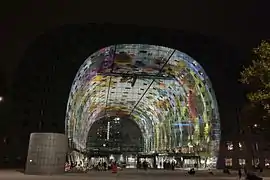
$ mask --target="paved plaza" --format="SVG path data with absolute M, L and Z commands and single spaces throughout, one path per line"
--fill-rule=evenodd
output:
M 19 171 L 13 170 L 0 170 L 0 179 L 7 180 L 31 180 L 35 179 L 46 180 L 82 180 L 86 179 L 91 180 L 108 180 L 112 179 L 113 180 L 117 179 L 126 180 L 124 179 L 133 180 L 144 180 L 142 179 L 149 180 L 180 180 L 184 179 L 197 180 L 234 180 L 238 179 L 235 171 L 230 175 L 226 175 L 220 172 L 215 172 L 215 174 L 211 175 L 204 171 L 197 172 L 194 176 L 187 175 L 187 173 L 183 171 L 161 171 L 163 170 L 158 171 L 152 170 L 145 172 L 146 171 L 128 170 L 121 171 L 116 174 L 112 174 L 111 172 L 100 172 L 78 173 L 68 173 L 61 175 L 47 176 L 29 175 L 25 175 Z M 264 180 L 270 180 L 270 177 L 265 177 Z

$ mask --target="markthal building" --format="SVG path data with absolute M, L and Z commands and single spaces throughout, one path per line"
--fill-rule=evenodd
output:
M 66 114 L 66 133 L 69 139 L 70 157 L 82 163 L 86 161 L 91 163 L 114 160 L 130 168 L 136 167 L 137 162 L 148 161 L 152 167 L 161 168 L 164 161 L 177 161 L 180 167 L 193 167 L 194 164 L 198 164 L 202 167 L 215 167 L 218 155 L 220 138 L 220 121 L 216 98 L 209 79 L 200 64 L 190 56 L 178 50 L 160 46 L 141 44 L 116 44 L 99 50 L 86 59 L 78 71 L 71 87 Z

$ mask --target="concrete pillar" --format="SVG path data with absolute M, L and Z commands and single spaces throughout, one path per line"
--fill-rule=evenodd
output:
M 54 133 L 31 133 L 30 137 L 27 160 L 26 165 L 25 174 L 60 174 L 64 173 L 64 168 L 66 160 L 66 156 L 68 148 L 68 142 L 67 138 L 64 134 Z

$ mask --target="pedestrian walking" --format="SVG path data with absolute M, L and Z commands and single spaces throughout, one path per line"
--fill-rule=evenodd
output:
M 242 173 L 241 168 L 239 168 L 238 173 L 239 180 L 241 180 L 242 176 Z

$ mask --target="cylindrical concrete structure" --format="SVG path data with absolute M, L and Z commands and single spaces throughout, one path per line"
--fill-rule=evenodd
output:
M 65 134 L 53 133 L 32 133 L 30 136 L 29 146 L 27 159 L 25 173 L 28 174 L 60 174 L 64 173 L 64 167 L 66 160 L 66 156 L 68 148 L 68 142 L 67 138 Z

